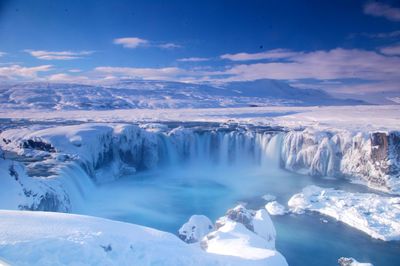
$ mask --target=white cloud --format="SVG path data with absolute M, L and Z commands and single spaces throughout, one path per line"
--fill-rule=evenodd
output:
M 76 52 L 70 51 L 55 51 L 35 50 L 23 50 L 38 59 L 45 60 L 68 60 L 79 59 L 85 56 L 89 55 L 93 53 L 93 51 L 80 51 Z
M 0 57 L 1 57 L 7 54 L 7 53 L 0 51 Z
M 225 59 L 233 61 L 249 61 L 253 60 L 272 59 L 284 59 L 292 56 L 297 54 L 297 53 L 287 49 L 272 49 L 274 50 L 269 50 L 264 52 L 256 53 L 243 53 L 229 54 L 225 54 L 220 56 L 221 59 Z
M 166 43 L 157 43 L 147 40 L 136 37 L 126 37 L 124 38 L 118 38 L 113 40 L 113 43 L 118 45 L 122 45 L 124 48 L 128 48 L 132 49 L 140 47 L 155 47 L 163 49 L 171 49 L 180 48 L 183 46 L 173 43 L 170 42 Z
M 191 57 L 187 58 L 183 58 L 177 59 L 177 61 L 182 62 L 200 62 L 209 61 L 210 59 L 210 58 L 194 57 Z
M 369 80 L 387 80 L 399 78 L 398 71 L 400 68 L 400 58 L 382 55 L 372 51 L 353 49 L 346 49 L 339 48 L 328 51 L 318 51 L 294 53 L 284 62 L 273 62 L 235 65 L 222 72 L 230 76 L 227 80 L 252 80 L 265 78 L 290 80 L 291 79 L 316 79 L 320 80 L 339 79 L 353 78 Z
M 400 56 L 400 44 L 396 44 L 398 45 L 387 46 L 380 49 L 380 52 L 387 55 L 396 55 Z
M 159 44 L 158 47 L 164 49 L 170 49 L 181 48 L 182 46 L 177 44 L 171 43 L 165 43 L 163 44 Z
M 123 38 L 118 38 L 113 40 L 113 43 L 116 44 L 121 45 L 125 48 L 132 48 L 130 49 L 136 48 L 140 46 L 143 46 L 148 44 L 148 41 L 140 38 L 134 37 L 127 37 Z
M 27 78 L 32 79 L 36 78 L 38 73 L 41 72 L 45 72 L 50 71 L 52 66 L 50 65 L 44 65 L 33 67 L 25 67 L 18 65 L 11 65 L 4 67 L 0 67 L 0 76 L 4 77 L 5 78 L 10 79 Z
M 394 21 L 400 21 L 400 8 L 398 8 L 392 7 L 386 4 L 375 2 L 369 2 L 371 3 L 367 3 L 364 7 L 364 12 L 365 14 L 374 16 L 379 17 L 384 17 L 389 20 Z
M 68 72 L 73 73 L 77 73 L 82 72 L 82 70 L 77 68 L 73 69 L 69 69 Z

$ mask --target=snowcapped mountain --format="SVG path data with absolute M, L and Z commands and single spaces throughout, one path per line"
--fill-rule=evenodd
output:
M 50 83 L 37 82 L 33 83 L 7 84 L 0 85 L 0 109 L 30 109 L 65 110 L 105 110 L 139 108 L 201 108 L 224 107 L 265 106 L 294 106 L 329 105 L 345 105 L 366 104 L 362 101 L 337 99 L 320 90 L 310 89 L 296 89 L 283 82 L 274 80 L 261 80 L 249 82 L 235 82 L 218 86 L 162 81 L 121 80 L 97 85 Z

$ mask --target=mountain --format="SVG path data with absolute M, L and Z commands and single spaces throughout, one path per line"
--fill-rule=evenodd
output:
M 270 80 L 260 80 L 248 82 L 235 82 L 217 86 L 164 81 L 123 80 L 94 85 L 51 83 L 40 82 L 11 84 L 0 84 L 0 109 L 7 109 L 78 110 L 101 110 L 143 108 L 197 108 L 263 106 L 301 106 L 324 105 L 349 105 L 366 104 L 362 101 L 337 99 L 320 90 L 310 89 L 300 89 L 294 88 L 282 81 Z

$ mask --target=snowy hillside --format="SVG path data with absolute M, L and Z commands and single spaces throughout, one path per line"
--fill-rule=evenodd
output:
M 18 211 L 8 211 L 0 210 L 0 264 L 7 263 L 14 265 L 145 265 L 169 265 L 174 266 L 183 265 L 248 265 L 283 266 L 287 265 L 285 258 L 264 237 L 264 233 L 275 232 L 267 213 L 263 210 L 257 212 L 258 216 L 263 215 L 263 218 L 255 217 L 254 221 L 262 231 L 251 231 L 245 228 L 240 222 L 228 219 L 230 228 L 222 228 L 212 232 L 219 235 L 219 238 L 214 238 L 210 244 L 208 250 L 203 250 L 198 243 L 190 245 L 182 241 L 173 234 L 133 224 L 86 216 L 56 213 Z M 233 251 L 241 250 L 245 252 L 225 254 L 227 244 Z
M 122 80 L 117 82 L 109 82 L 96 85 L 49 83 L 22 83 L 11 85 L 4 84 L 0 86 L 0 109 L 48 109 L 55 110 L 105 110 L 139 108 L 195 108 L 228 107 L 298 105 L 302 106 L 319 105 L 344 105 L 365 104 L 361 101 L 336 99 L 320 90 L 308 89 L 295 89 L 284 82 L 271 80 L 260 80 L 252 82 L 236 82 L 218 86 L 192 84 L 175 82 L 158 81 Z

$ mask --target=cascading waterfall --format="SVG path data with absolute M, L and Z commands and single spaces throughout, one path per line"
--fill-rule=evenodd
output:
M 237 166 L 247 165 L 260 166 L 264 164 L 279 166 L 280 153 L 279 148 L 281 137 L 270 133 L 257 133 L 248 131 L 240 132 L 236 131 L 226 132 L 212 132 L 192 132 L 182 135 L 175 135 L 161 136 L 158 147 L 162 150 L 159 154 L 169 158 L 160 158 L 160 161 L 167 162 L 171 165 L 175 166 L 182 163 L 196 165 L 204 165 L 220 167 Z M 271 140 L 272 147 L 269 145 Z

